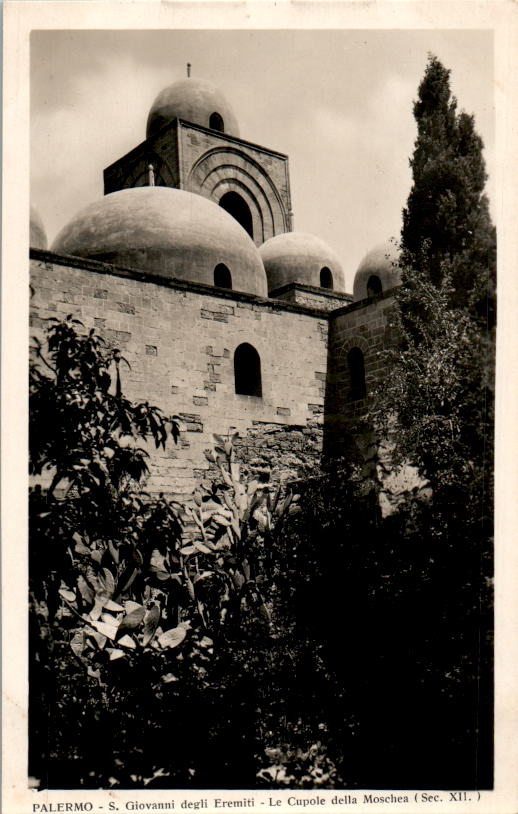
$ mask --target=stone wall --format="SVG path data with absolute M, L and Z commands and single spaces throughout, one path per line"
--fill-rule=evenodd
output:
M 62 258 L 47 252 L 32 251 L 31 282 L 34 293 L 31 302 L 31 333 L 42 335 L 46 319 L 74 314 L 87 328 L 94 327 L 114 346 L 120 348 L 131 369 L 121 364 L 123 393 L 132 400 L 149 401 L 161 407 L 166 414 L 178 414 L 182 422 L 181 440 L 177 448 L 171 443 L 166 452 L 150 449 L 153 471 L 147 488 L 180 498 L 191 493 L 197 481 L 207 475 L 210 466 L 204 454 L 212 445 L 212 433 L 240 432 L 240 454 L 250 471 L 265 478 L 269 467 L 275 478 L 296 476 L 307 462 L 317 462 L 321 449 L 327 358 L 327 320 L 325 312 L 230 291 L 179 281 L 172 281 L 77 258 Z M 261 357 L 262 397 L 235 394 L 233 359 L 235 348 L 244 341 L 253 345 Z
M 308 285 L 303 285 L 299 283 L 288 283 L 280 288 L 270 291 L 270 296 L 274 298 L 296 303 L 310 307 L 322 309 L 328 311 L 333 311 L 344 307 L 352 302 L 352 296 L 349 294 Z
M 322 422 L 323 408 L 320 404 L 311 405 L 314 418 L 308 420 L 305 425 L 292 425 L 259 421 L 254 421 L 251 428 L 236 442 L 236 456 L 242 463 L 242 470 L 249 479 L 286 483 L 314 475 L 319 468 L 322 450 L 323 430 Z
M 382 375 L 384 367 L 382 352 L 393 344 L 393 335 L 390 326 L 390 315 L 393 304 L 393 293 L 389 293 L 357 302 L 331 313 L 329 323 L 329 354 L 325 417 L 325 435 L 324 446 L 327 454 L 349 454 L 351 447 L 357 445 L 363 453 L 370 443 L 368 428 L 362 421 L 368 407 L 369 392 Z M 354 399 L 348 355 L 353 348 L 360 348 L 364 358 L 366 399 Z

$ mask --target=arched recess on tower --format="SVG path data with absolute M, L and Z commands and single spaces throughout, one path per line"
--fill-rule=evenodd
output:
M 252 220 L 253 241 L 259 246 L 271 237 L 290 230 L 291 226 L 289 214 L 285 207 L 278 189 L 266 170 L 244 153 L 231 147 L 212 149 L 199 158 L 190 171 L 186 187 L 190 191 L 208 198 L 219 204 L 227 193 L 233 192 L 243 200 L 250 211 Z M 240 207 L 241 217 L 235 218 L 244 226 L 242 219 L 244 208 Z M 225 201 L 233 200 L 235 205 L 237 199 L 234 195 Z
M 250 236 L 254 240 L 253 220 L 251 210 L 247 203 L 241 195 L 232 190 L 223 194 L 219 201 L 219 205 L 235 218 Z

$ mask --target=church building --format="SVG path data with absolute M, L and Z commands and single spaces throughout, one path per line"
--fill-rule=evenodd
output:
M 149 490 L 184 499 L 207 474 L 214 433 L 239 432 L 238 453 L 250 474 L 262 480 L 297 479 L 318 464 L 323 453 L 339 455 L 349 448 L 351 420 L 364 413 L 369 390 L 381 370 L 380 352 L 390 341 L 389 315 L 399 277 L 394 246 L 383 245 L 366 254 L 356 273 L 352 295 L 345 291 L 343 265 L 333 250 L 315 235 L 293 231 L 288 156 L 241 138 L 237 117 L 220 91 L 207 82 L 188 77 L 162 90 L 150 108 L 144 141 L 104 170 L 104 197 L 76 213 L 49 247 L 39 214 L 31 210 L 31 332 L 42 337 L 46 319 L 74 314 L 88 328 L 96 328 L 113 348 L 118 348 L 130 366 L 121 365 L 123 395 L 135 401 L 147 401 L 182 419 L 180 442 L 151 452 Z

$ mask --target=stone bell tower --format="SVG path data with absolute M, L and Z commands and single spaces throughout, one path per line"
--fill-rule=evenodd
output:
M 104 170 L 104 194 L 132 187 L 153 184 L 178 188 L 201 195 L 220 205 L 240 223 L 258 246 L 276 235 L 291 231 L 292 223 L 288 156 L 241 139 L 237 120 L 229 104 L 219 90 L 206 81 L 190 78 L 190 64 L 187 78 L 165 88 L 157 96 L 148 115 L 146 140 Z

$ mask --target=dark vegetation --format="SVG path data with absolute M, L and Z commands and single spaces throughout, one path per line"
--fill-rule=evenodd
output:
M 148 444 L 173 444 L 179 435 L 177 422 L 149 404 L 131 404 L 120 391 L 120 354 L 72 319 L 49 323 L 45 347 L 34 344 L 30 374 L 30 463 L 33 476 L 46 475 L 45 488 L 33 487 L 30 496 L 30 771 L 44 788 L 154 787 L 171 788 L 339 787 L 360 788 L 489 788 L 492 784 L 492 508 L 494 273 L 495 240 L 483 192 L 485 177 L 480 142 L 470 117 L 457 113 L 446 70 L 431 57 L 415 105 L 418 134 L 412 163 L 414 182 L 405 212 L 401 249 L 403 283 L 397 294 L 393 321 L 401 342 L 387 355 L 388 383 L 371 401 L 370 424 L 386 443 L 377 471 L 368 476 L 346 461 L 296 486 L 298 494 L 242 479 L 231 438 L 215 437 L 216 481 L 201 483 L 187 507 L 144 493 Z M 378 497 L 387 491 L 383 470 L 411 463 L 422 484 L 398 497 L 389 513 L 381 514 Z

